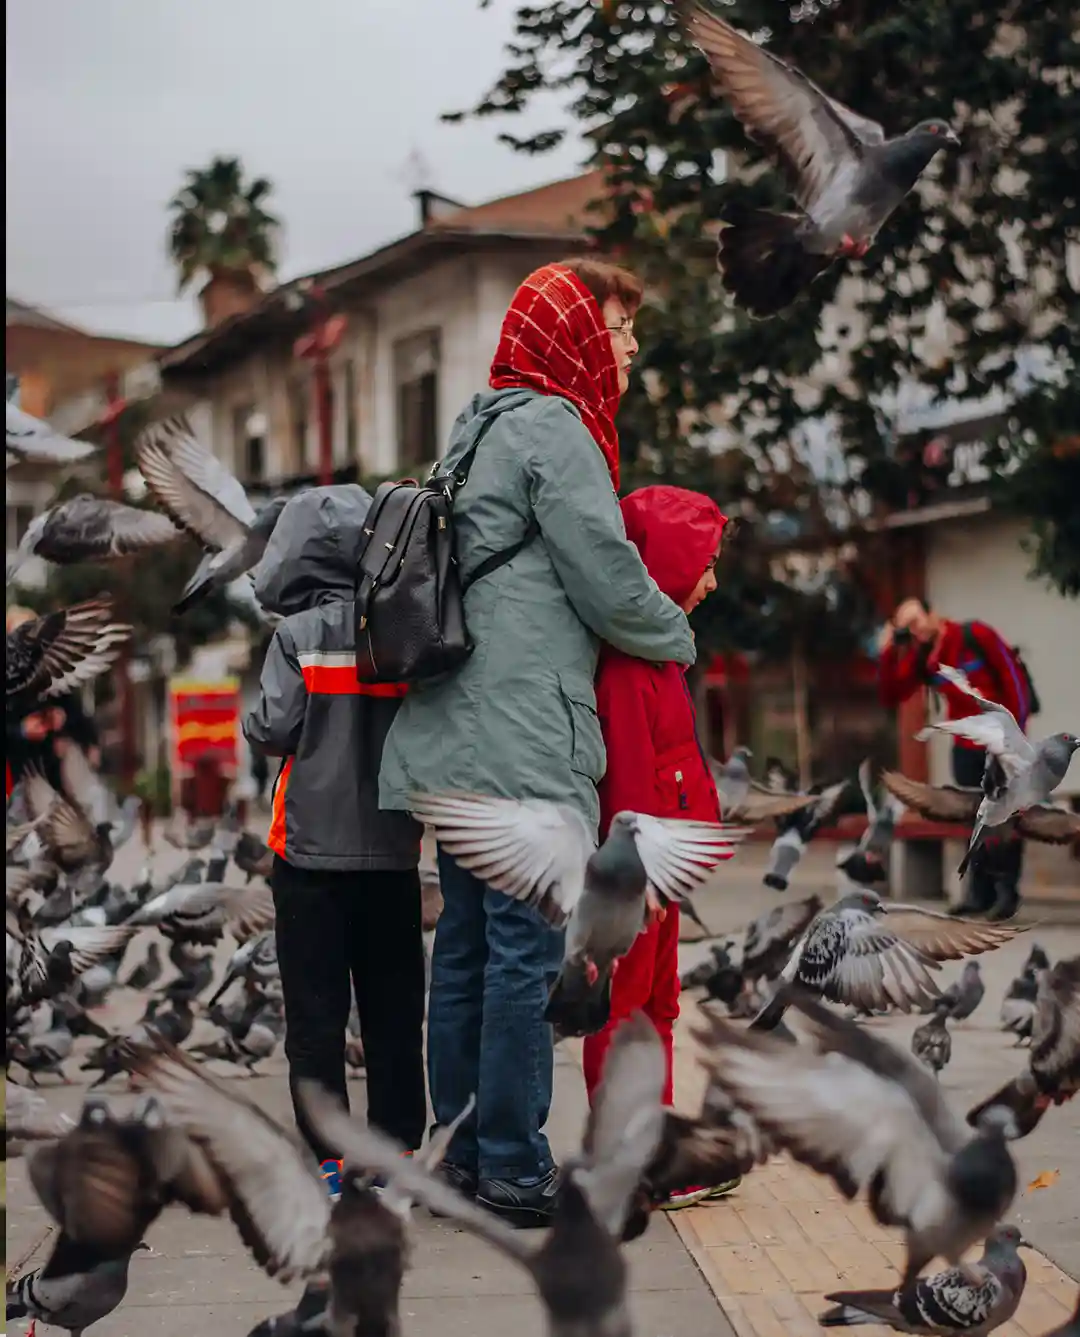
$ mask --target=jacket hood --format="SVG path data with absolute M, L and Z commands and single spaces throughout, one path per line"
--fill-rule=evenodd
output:
M 338 485 L 309 489 L 290 499 L 283 509 L 254 575 L 255 595 L 262 607 L 285 617 L 329 601 L 353 598 L 364 524 L 372 499 L 359 485 Z
M 638 490 L 623 498 L 620 504 L 628 537 L 637 547 L 647 569 L 662 592 L 680 606 L 687 600 L 717 552 L 727 518 L 712 500 L 700 494 L 673 486 L 657 485 Z

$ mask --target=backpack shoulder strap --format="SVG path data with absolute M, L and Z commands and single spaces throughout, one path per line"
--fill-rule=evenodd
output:
M 437 464 L 428 483 L 429 486 L 445 492 L 452 497 L 455 492 L 467 482 L 478 449 L 489 430 L 501 415 L 501 411 L 495 411 L 482 424 L 473 443 L 466 451 L 452 470 L 440 470 Z

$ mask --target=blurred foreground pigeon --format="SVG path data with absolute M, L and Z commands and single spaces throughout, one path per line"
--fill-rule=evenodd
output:
M 777 820 L 780 831 L 770 850 L 768 866 L 762 880 L 764 885 L 778 891 L 787 890 L 791 875 L 803 856 L 807 845 L 833 815 L 848 786 L 848 781 L 844 780 L 821 791 L 814 802 L 789 816 Z
M 968 1248 L 988 1235 L 1011 1204 L 1017 1188 L 1016 1168 L 1004 1139 L 1017 1131 L 1008 1109 L 986 1109 L 974 1134 L 946 1103 L 937 1081 L 918 1061 L 800 992 L 793 1000 L 813 1043 L 791 1045 L 712 1016 L 695 1034 L 708 1051 L 703 1058 L 711 1081 L 795 1159 L 830 1177 L 849 1201 L 865 1189 L 869 1208 L 880 1223 L 905 1229 L 908 1256 L 902 1283 L 907 1286 L 935 1256 L 958 1266 Z
M 968 1113 L 969 1122 L 976 1123 L 992 1105 L 1005 1106 L 1014 1113 L 1021 1135 L 1026 1135 L 1035 1128 L 1048 1107 L 1070 1101 L 1080 1089 L 1080 955 L 1060 962 L 1044 973 L 1040 981 L 1027 1071 Z
M 914 781 L 898 772 L 885 771 L 882 777 L 883 783 L 900 801 L 930 820 L 946 822 L 974 824 L 984 795 L 982 790 L 947 786 L 933 786 Z M 1080 839 L 1080 815 L 1063 806 L 1059 807 L 1046 803 L 1032 805 L 1022 812 L 1015 813 L 994 834 L 1015 834 L 1023 838 L 1054 844 L 1070 844 Z
M 185 417 L 179 417 L 151 426 L 142 434 L 136 446 L 137 465 L 159 505 L 179 527 L 193 534 L 208 551 L 172 611 L 181 615 L 216 589 L 227 587 L 258 565 L 287 498 L 275 498 L 256 513 L 239 481 L 196 440 Z
M 104 1258 L 91 1246 L 79 1245 L 60 1233 L 47 1263 L 41 1269 L 23 1275 L 6 1287 L 6 1319 L 26 1318 L 69 1331 L 70 1337 L 80 1337 L 84 1331 L 114 1311 L 126 1296 L 131 1255 L 120 1258 Z M 132 1252 L 150 1248 L 143 1241 Z
M 9 467 L 16 459 L 49 464 L 67 464 L 86 458 L 97 449 L 91 444 L 70 439 L 56 432 L 45 422 L 26 413 L 8 400 L 6 407 L 6 462 Z
M 1031 1247 L 1014 1226 L 1000 1226 L 989 1236 L 977 1266 L 983 1277 L 976 1285 L 958 1267 L 918 1279 L 896 1290 L 837 1291 L 823 1297 L 836 1306 L 818 1317 L 822 1327 L 830 1327 L 882 1323 L 901 1333 L 917 1334 L 924 1337 L 986 1337 L 1012 1317 L 1019 1305 L 1026 1283 L 1026 1270 L 1017 1248 Z
M 973 923 L 902 903 L 885 901 L 868 889 L 843 896 L 831 906 L 817 914 L 794 949 L 780 977 L 781 983 L 771 1000 L 752 1023 L 752 1029 L 769 1030 L 777 1024 L 785 1012 L 793 986 L 800 986 L 814 995 L 871 1012 L 892 1006 L 905 1013 L 933 1003 L 941 994 L 930 972 L 940 970 L 940 963 L 994 949 L 1024 930 L 1018 927 Z
M 1070 732 L 1056 733 L 1034 744 L 1028 740 L 1007 708 L 986 698 L 971 686 L 964 674 L 943 665 L 938 671 L 941 676 L 968 696 L 977 705 L 979 713 L 962 719 L 937 722 L 920 731 L 916 737 L 923 742 L 935 732 L 941 732 L 970 741 L 986 749 L 988 760 L 983 783 L 984 797 L 977 811 L 975 829 L 959 871 L 963 876 L 973 855 L 979 847 L 987 829 L 1000 826 L 1016 813 L 1024 813 L 1034 805 L 1046 804 L 1050 796 L 1065 778 L 1074 752 L 1080 748 L 1080 737 Z M 996 768 L 988 764 L 991 757 L 999 764 Z
M 952 1041 L 947 1025 L 949 1009 L 944 997 L 936 1001 L 931 1020 L 916 1028 L 912 1035 L 911 1047 L 913 1054 L 933 1072 L 938 1075 L 950 1061 L 952 1048 Z
M 881 126 L 829 98 L 817 85 L 693 0 L 682 0 L 680 8 L 688 35 L 706 56 L 716 85 L 750 138 L 756 140 L 784 172 L 799 212 L 788 214 L 755 210 L 729 214 L 730 225 L 721 231 L 719 262 L 726 286 L 738 304 L 755 317 L 770 317 L 785 308 L 838 257 L 864 256 L 882 226 L 911 190 L 937 152 L 960 142 L 946 121 L 926 119 L 901 136 L 887 140 Z
M 761 785 L 752 779 L 746 762 L 753 756 L 750 749 L 741 746 L 735 748 L 726 763 L 711 763 L 711 770 L 721 803 L 721 810 L 725 821 L 754 824 L 781 817 L 815 805 L 818 795 L 787 794 Z
M 34 555 L 58 565 L 74 565 L 85 561 L 105 562 L 175 541 L 180 533 L 166 516 L 88 494 L 82 494 L 53 507 L 32 521 L 6 570 L 9 585 L 26 560 Z
M 91 680 L 110 667 L 131 635 L 132 627 L 114 621 L 111 600 L 100 598 L 57 611 L 21 624 L 6 636 L 6 696 L 10 705 L 12 696 L 22 697 L 29 703 L 37 703 L 69 692 Z

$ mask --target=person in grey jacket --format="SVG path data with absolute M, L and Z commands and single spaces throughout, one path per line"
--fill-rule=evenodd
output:
M 643 659 L 694 663 L 694 642 L 685 614 L 659 590 L 625 533 L 618 503 L 618 440 L 613 420 L 636 346 L 632 326 L 642 287 L 627 271 L 588 258 L 545 267 L 524 280 L 507 313 L 491 373 L 492 391 L 474 396 L 455 424 L 444 467 L 453 468 L 493 417 L 454 505 L 457 553 L 464 578 L 487 556 L 513 546 L 531 525 L 535 536 L 513 559 L 467 589 L 465 612 L 476 650 L 459 672 L 410 690 L 386 738 L 380 781 L 382 807 L 406 811 L 413 791 L 463 790 L 518 799 L 557 800 L 575 805 L 595 829 L 599 819 L 597 784 L 606 766 L 593 685 L 600 641 Z M 534 910 L 489 888 L 440 850 L 439 866 L 444 904 L 434 943 L 428 1015 L 428 1076 L 435 1120 L 446 1126 L 476 1092 L 477 1108 L 450 1145 L 443 1171 L 455 1186 L 516 1225 L 543 1225 L 551 1219 L 558 1176 L 544 1132 L 552 1094 L 553 1036 L 543 1017 L 547 993 L 561 960 L 561 939 Z
M 361 487 L 350 485 L 310 489 L 287 502 L 255 574 L 255 593 L 262 606 L 282 616 L 263 661 L 260 699 L 242 726 L 252 748 L 282 759 L 273 791 L 269 845 L 275 855 L 271 878 L 276 910 L 276 939 L 286 1018 L 285 1046 L 292 1092 L 301 1078 L 314 1079 L 348 1103 L 345 1064 L 346 1028 L 354 993 L 365 1051 L 369 1121 L 413 1149 L 421 1145 L 426 1122 L 423 1047 L 425 977 L 419 872 L 420 826 L 404 812 L 379 812 L 377 776 L 384 741 L 398 708 L 403 689 L 358 684 L 355 666 L 353 591 L 362 530 L 371 499 Z M 293 1095 L 298 1127 L 320 1161 L 337 1160 L 340 1152 L 321 1143 Z

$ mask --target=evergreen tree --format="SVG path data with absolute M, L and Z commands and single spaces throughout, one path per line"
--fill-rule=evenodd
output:
M 910 0 L 902 6 L 876 6 L 863 0 L 808 1 L 795 9 L 776 0 L 732 0 L 721 8 L 728 21 L 758 36 L 838 99 L 897 133 L 933 114 L 948 119 L 965 142 L 960 155 L 940 155 L 863 261 L 834 266 L 791 310 L 768 322 L 752 322 L 730 309 L 721 290 L 713 258 L 715 230 L 728 203 L 786 207 L 780 173 L 755 170 L 762 157 L 710 87 L 707 63 L 681 33 L 672 4 L 600 0 L 549 0 L 517 8 L 507 70 L 469 115 L 488 116 L 518 113 L 544 90 L 569 94 L 571 114 L 588 132 L 612 188 L 606 221 L 594 231 L 601 250 L 624 258 L 649 282 L 652 299 L 639 316 L 640 372 L 619 419 L 630 485 L 656 478 L 700 487 L 778 533 L 818 540 L 870 511 L 923 498 L 934 471 L 899 439 L 900 407 L 954 397 L 1010 405 L 988 445 L 998 496 L 1032 520 L 1036 570 L 1073 595 L 1080 589 L 1080 537 L 1075 509 L 1062 500 L 1080 495 L 1080 458 L 1061 443 L 1078 425 L 1076 349 L 1080 344 L 1080 278 L 1070 270 L 1066 243 L 1080 231 L 1080 50 L 1075 2 L 1058 7 L 1021 0 Z M 523 139 L 499 135 L 523 152 L 540 153 L 561 141 L 564 127 Z M 944 319 L 947 351 L 927 361 L 926 330 Z M 768 597 L 760 575 L 745 582 L 751 603 Z M 731 447 L 718 455 L 702 448 L 719 440 Z

